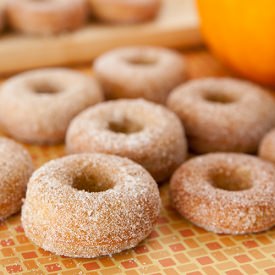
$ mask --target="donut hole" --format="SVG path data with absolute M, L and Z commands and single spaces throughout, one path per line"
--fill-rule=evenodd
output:
M 231 95 L 217 92 L 215 93 L 206 93 L 208 94 L 204 95 L 204 99 L 209 102 L 213 103 L 228 104 L 233 103 L 237 100 Z
M 91 192 L 103 192 L 113 188 L 113 183 L 103 178 L 104 177 L 100 178 L 99 176 L 91 175 L 86 173 L 82 173 L 82 174 L 76 176 L 73 180 L 73 182 L 72 187 L 78 190 L 82 191 Z
M 138 66 L 148 66 L 156 64 L 157 62 L 156 58 L 151 57 L 147 56 L 134 56 L 126 58 L 126 62 L 131 65 Z
M 232 172 L 228 171 L 217 171 L 211 174 L 211 182 L 214 187 L 220 189 L 228 191 L 241 191 L 249 189 L 252 187 L 251 180 L 250 175 L 249 177 L 249 172 L 245 172 L 239 173 L 236 171 Z
M 126 118 L 125 119 L 118 121 L 110 121 L 108 125 L 109 130 L 115 133 L 130 134 L 136 133 L 141 131 L 143 128 L 141 125 L 134 121 L 133 121 Z
M 42 83 L 35 83 L 32 87 L 34 93 L 39 94 L 55 94 L 61 91 L 60 90 L 56 85 L 53 85 L 49 83 L 45 83 L 41 82 Z

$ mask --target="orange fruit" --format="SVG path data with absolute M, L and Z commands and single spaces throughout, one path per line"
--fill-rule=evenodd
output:
M 270 85 L 275 87 L 275 1 L 273 0 L 197 0 L 198 9 L 201 22 L 201 30 L 206 42 L 210 48 L 222 61 L 241 75 L 245 77 L 263 84 Z

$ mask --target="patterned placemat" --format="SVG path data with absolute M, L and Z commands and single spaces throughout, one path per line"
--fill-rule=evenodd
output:
M 203 274 L 215 275 L 220 274 L 234 275 L 245 274 L 275 274 L 275 229 L 259 234 L 239 236 L 219 235 L 207 232 L 191 224 L 178 215 L 176 211 L 169 204 L 168 183 L 160 186 L 162 202 L 162 210 L 155 229 L 149 237 L 135 248 L 110 257 L 105 257 L 94 259 L 73 259 L 56 256 L 39 248 L 30 242 L 26 237 L 20 222 L 20 215 L 13 216 L 0 225 L 0 274 L 11 274 L 15 273 L 29 275 L 52 274 L 72 275 L 83 274 L 99 274 L 103 275 L 122 274 L 134 275 L 139 274 L 165 274 L 169 275 L 180 274 L 196 275 Z M 209 75 L 222 75 L 229 74 L 210 55 L 203 50 L 186 53 L 189 64 L 189 74 L 191 78 Z M 63 145 L 50 147 L 26 146 L 30 152 L 37 167 L 47 161 L 64 155 Z M 91 73 L 87 67 L 79 68 L 86 73 Z

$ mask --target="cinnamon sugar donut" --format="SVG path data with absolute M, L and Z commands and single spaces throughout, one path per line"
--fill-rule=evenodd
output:
M 138 47 L 132 47 L 115 49 L 99 57 L 94 64 L 94 71 L 103 88 L 108 99 L 127 98 L 137 98 L 141 97 L 159 103 L 165 103 L 165 102 L 170 91 L 184 81 L 186 76 L 186 67 L 184 59 L 174 51 L 157 47 L 142 46 Z
M 0 221 L 19 211 L 21 207 L 22 203 L 22 199 L 24 198 L 27 185 L 27 183 L 32 173 L 33 169 L 32 161 L 30 156 L 26 150 L 20 145 L 6 138 L 0 137 Z
M 42 69 L 24 73 L 11 78 L 2 85 L 0 92 L 0 123 L 6 132 L 15 138 L 22 141 L 30 143 L 50 144 L 60 142 L 64 140 L 65 133 L 71 119 L 84 109 L 98 102 L 102 101 L 103 97 L 100 89 L 97 84 L 93 79 L 71 70 L 63 69 Z
M 88 109 L 83 112 L 73 120 L 68 129 L 66 137 L 66 144 L 67 152 L 71 153 L 94 152 L 113 154 L 129 158 L 144 166 L 158 182 L 168 178 L 172 173 L 184 160 L 186 156 L 186 143 L 183 129 L 179 119 L 171 112 L 167 109 L 159 105 L 141 100 L 121 100 L 105 102 Z
M 158 13 L 160 9 L 161 5 L 161 0 L 116 0 L 89 0 L 91 8 L 92 14 L 97 18 L 103 21 L 111 23 L 135 23 L 147 21 L 153 19 Z
M 179 168 L 173 176 L 171 181 L 170 188 L 172 200 L 173 204 L 180 214 L 195 224 L 205 229 L 216 233 L 235 234 L 241 234 L 254 233 L 266 230 L 275 225 L 275 171 L 272 165 L 255 157 L 243 154 L 229 153 L 215 153 L 197 157 L 188 161 Z
M 256 152 L 260 141 L 267 131 L 275 126 L 275 102 L 273 98 L 260 87 L 248 82 L 227 78 L 207 78 L 191 81 L 175 89 L 169 96 L 167 105 L 172 110 L 180 117 L 185 128 L 191 149 L 199 153 L 203 153 L 217 151 L 225 151 L 244 152 L 251 153 Z
M 51 161 L 35 172 L 29 183 L 25 202 L 22 211 L 22 224 L 26 235 L 37 245 L 48 251 L 61 255 L 72 257 L 81 257 L 90 258 L 117 253 L 135 246 L 150 234 L 159 214 L 160 208 L 160 198 L 157 184 L 145 169 L 128 159 L 115 156 L 100 154 L 79 154 Z
M 87 5 L 86 0 L 61 0 L 45 1 L 23 0 L 9 0 L 7 3 L 7 15 L 10 26 L 16 30 L 29 34 L 40 34 L 45 35 L 50 34 L 54 34 L 70 30 L 74 30 L 80 28 L 85 23 L 87 15 Z
M 262 140 L 259 147 L 259 155 L 261 158 L 271 162 L 275 163 L 275 129 L 273 129 L 273 130 L 266 134 Z

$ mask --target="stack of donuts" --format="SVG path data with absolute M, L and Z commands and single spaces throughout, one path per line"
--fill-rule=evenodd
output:
M 184 217 L 196 225 L 213 232 L 227 234 L 244 234 L 264 231 L 275 225 L 275 165 L 275 129 L 275 99 L 262 88 L 251 83 L 231 78 L 206 78 L 187 81 L 186 71 L 187 63 L 182 56 L 171 50 L 153 47 L 131 47 L 112 50 L 99 57 L 94 63 L 94 78 L 69 69 L 53 68 L 34 70 L 17 75 L 4 82 L 0 89 L 0 127 L 6 134 L 19 141 L 32 144 L 49 145 L 65 142 L 67 156 L 46 163 L 32 174 L 33 168 L 30 156 L 21 146 L 6 138 L 0 138 L 0 173 L 4 180 L 0 184 L 0 218 L 4 219 L 18 211 L 26 194 L 22 211 L 22 223 L 27 237 L 40 247 L 59 255 L 90 258 L 116 253 L 135 246 L 150 234 L 159 215 L 161 201 L 157 184 L 170 179 L 170 193 L 172 206 Z M 188 160 L 188 150 L 194 156 Z M 259 149 L 260 158 L 254 156 Z
M 161 0 L 141 0 L 137 1 L 129 0 L 59 0 L 49 1 L 19 0 L 1 0 L 0 5 L 0 31 L 6 25 L 13 30 L 23 33 L 33 35 L 47 35 L 58 34 L 63 32 L 76 30 L 84 26 L 90 17 L 106 23 L 119 24 L 128 24 L 145 22 L 154 19 L 157 15 L 161 6 Z

